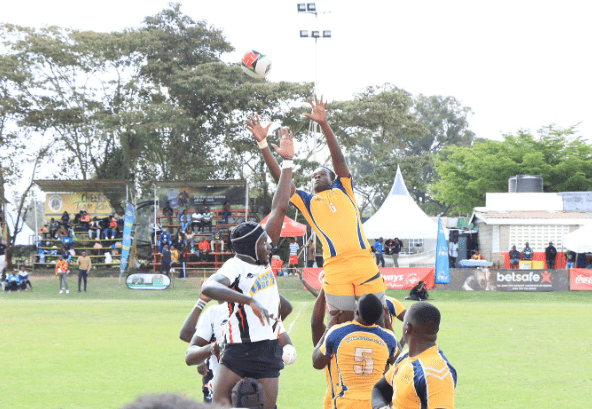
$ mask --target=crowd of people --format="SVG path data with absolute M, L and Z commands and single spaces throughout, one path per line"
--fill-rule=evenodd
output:
M 59 221 L 52 217 L 48 223 L 40 230 L 47 238 L 54 239 L 61 239 L 65 237 L 72 237 L 78 233 L 87 234 L 90 239 L 107 239 L 113 239 L 121 236 L 124 220 L 114 212 L 110 215 L 102 218 L 92 217 L 84 210 L 79 211 L 81 212 L 75 214 L 73 219 L 68 212 L 64 211 Z
M 334 171 L 324 167 L 314 170 L 313 177 L 314 193 L 297 190 L 291 181 L 294 151 L 291 132 L 283 127 L 277 131 L 281 146 L 271 145 L 282 159 L 280 167 L 267 144 L 267 128 L 261 125 L 257 116 L 248 118 L 247 128 L 255 138 L 270 172 L 278 185 L 272 203 L 272 210 L 265 228 L 253 222 L 244 222 L 232 230 L 230 237 L 234 254 L 220 269 L 203 283 L 200 297 L 183 324 L 179 338 L 189 343 L 185 357 L 186 365 L 196 365 L 203 378 L 205 399 L 224 407 L 247 401 L 250 407 L 275 408 L 277 399 L 280 371 L 295 359 L 291 344 L 285 341 L 282 321 L 291 309 L 288 301 L 281 297 L 270 263 L 279 238 L 288 203 L 295 205 L 302 213 L 321 242 L 324 262 L 324 273 L 321 291 L 312 293 L 317 297 L 311 318 L 311 330 L 314 347 L 312 367 L 326 371 L 327 387 L 323 408 L 349 408 L 430 407 L 453 408 L 457 374 L 438 347 L 436 340 L 440 322 L 440 313 L 436 307 L 426 302 L 415 303 L 407 311 L 397 300 L 391 301 L 385 294 L 386 286 L 364 235 L 353 193 L 351 176 L 335 137 L 325 118 L 325 104 L 315 96 L 311 114 L 305 115 L 320 125 L 331 153 Z M 401 339 L 397 339 L 392 329 L 392 317 L 403 321 Z M 200 317 L 209 300 L 217 300 L 224 307 L 211 307 Z M 290 241 L 291 258 L 299 248 Z M 401 344 L 408 345 L 408 352 L 401 354 Z M 325 310 L 329 315 L 325 325 Z

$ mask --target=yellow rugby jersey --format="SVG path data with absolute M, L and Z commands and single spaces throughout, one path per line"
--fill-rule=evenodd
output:
M 398 319 L 397 316 L 406 309 L 398 300 L 394 298 L 389 296 L 385 296 L 386 301 L 386 305 L 389 311 L 390 318 L 393 323 Z
M 334 391 L 333 408 L 342 408 L 341 401 L 351 400 L 366 401 L 370 406 L 371 391 L 374 385 L 383 375 L 387 360 L 397 354 L 397 342 L 393 333 L 376 325 L 364 326 L 355 321 L 333 326 L 326 336 L 320 351 L 327 357 L 332 356 L 335 361 L 337 379 L 333 379 L 333 385 L 338 384 Z
M 332 409 L 332 403 L 333 399 L 335 396 L 335 390 L 339 387 L 339 383 L 337 382 L 338 376 L 337 376 L 335 360 L 336 359 L 332 358 L 329 364 L 324 368 L 326 380 L 327 388 L 323 401 L 323 409 Z
M 324 261 L 325 279 L 330 282 L 331 276 L 351 269 L 352 265 L 372 270 L 364 274 L 356 273 L 357 277 L 371 277 L 379 272 L 373 259 L 369 244 L 364 234 L 359 211 L 353 193 L 353 186 L 351 178 L 337 177 L 334 182 L 332 188 L 315 195 L 297 189 L 289 201 L 300 210 L 311 227 L 316 233 L 322 244 Z M 369 260 L 369 264 L 364 262 Z
M 456 371 L 436 345 L 413 358 L 408 358 L 408 352 L 398 358 L 395 364 L 385 375 L 386 380 L 393 388 L 393 408 L 402 409 L 424 409 L 441 408 L 445 409 L 454 408 L 454 397 L 457 379 Z

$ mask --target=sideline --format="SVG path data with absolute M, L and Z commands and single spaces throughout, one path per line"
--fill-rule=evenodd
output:
M 288 335 L 291 331 L 291 330 L 298 319 L 305 305 L 304 301 L 302 304 L 302 305 L 299 310 L 293 321 L 290 324 L 288 329 L 287 330 Z

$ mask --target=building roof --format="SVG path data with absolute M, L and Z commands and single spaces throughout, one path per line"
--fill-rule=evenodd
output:
M 34 180 L 34 182 L 43 192 L 59 192 L 63 193 L 84 192 L 119 193 L 126 193 L 127 182 L 122 180 Z
M 546 224 L 567 225 L 565 224 L 581 225 L 586 224 L 588 220 L 592 219 L 592 212 L 545 211 L 488 211 L 483 208 L 476 208 L 471 218 L 470 222 L 482 222 L 492 225 L 520 225 Z

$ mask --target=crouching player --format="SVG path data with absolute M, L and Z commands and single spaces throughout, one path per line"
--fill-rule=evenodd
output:
M 338 382 L 331 384 L 334 389 L 334 396 L 331 407 L 337 409 L 346 409 L 371 408 L 371 388 L 383 375 L 388 363 L 394 363 L 396 357 L 400 351 L 395 337 L 392 331 L 380 327 L 376 324 L 383 313 L 383 307 L 381 301 L 373 294 L 364 294 L 357 302 L 354 321 L 336 325 L 327 330 L 313 351 L 313 365 L 315 369 L 322 369 L 334 360 Z
M 282 361 L 283 352 L 278 340 L 281 327 L 280 300 L 276 280 L 269 263 L 272 253 L 272 245 L 278 242 L 289 199 L 294 150 L 291 134 L 285 132 L 276 151 L 284 160 L 277 190 L 274 195 L 271 212 L 265 230 L 255 222 L 244 222 L 232 230 L 230 237 L 236 256 L 230 259 L 213 275 L 204 284 L 202 290 L 204 295 L 216 300 L 228 302 L 229 316 L 224 335 L 225 344 L 215 376 L 213 402 L 222 406 L 230 406 L 232 388 L 244 377 L 256 378 L 265 390 L 265 409 L 274 409 L 277 399 L 279 374 L 284 365 Z

